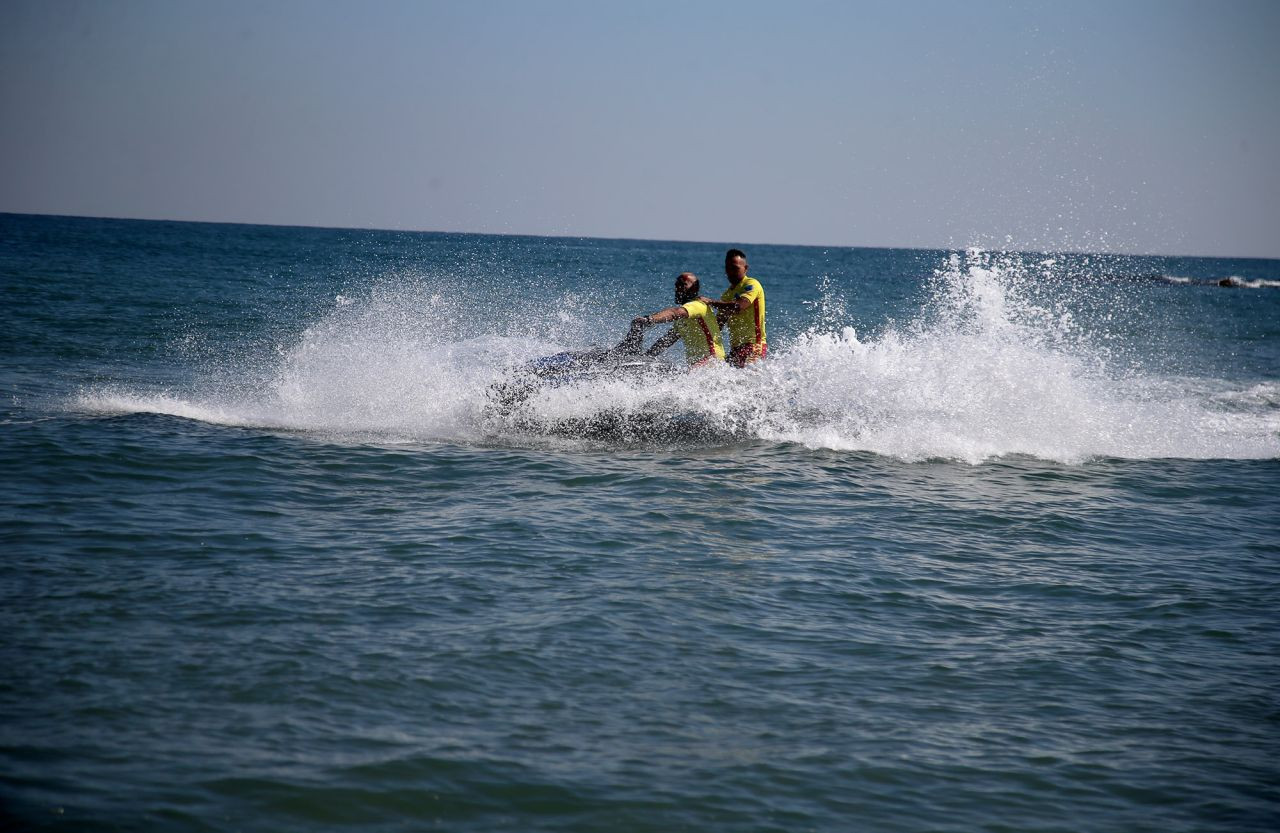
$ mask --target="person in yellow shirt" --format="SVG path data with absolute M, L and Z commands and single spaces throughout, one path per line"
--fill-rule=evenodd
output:
M 709 305 L 699 298 L 700 284 L 695 274 L 685 272 L 677 276 L 675 283 L 675 300 L 677 305 L 633 320 L 629 334 L 620 349 L 638 350 L 642 343 L 643 330 L 655 324 L 673 322 L 673 327 L 646 351 L 646 355 L 657 356 L 679 340 L 684 342 L 686 361 L 691 368 L 704 366 L 713 361 L 724 361 L 725 355 L 715 314 Z
M 725 271 L 729 286 L 719 300 L 701 299 L 716 310 L 718 325 L 727 324 L 730 338 L 729 363 L 740 368 L 764 358 L 767 354 L 765 319 L 765 292 L 759 281 L 747 275 L 748 265 L 745 254 L 739 249 L 729 249 L 725 257 Z

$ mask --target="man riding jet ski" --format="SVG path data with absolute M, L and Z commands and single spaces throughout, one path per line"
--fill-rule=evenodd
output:
M 724 353 L 714 312 L 707 304 L 699 299 L 699 280 L 687 271 L 676 277 L 675 298 L 677 305 L 633 320 L 627 336 L 615 347 L 563 352 L 531 361 L 520 367 L 509 380 L 494 386 L 494 395 L 503 413 L 508 412 L 543 386 L 559 387 L 571 383 L 624 378 L 636 380 L 680 372 L 677 366 L 657 357 L 678 340 L 684 341 L 687 365 L 691 368 L 702 367 L 716 360 L 724 361 Z M 642 353 L 644 330 L 653 325 L 673 321 L 672 329 Z

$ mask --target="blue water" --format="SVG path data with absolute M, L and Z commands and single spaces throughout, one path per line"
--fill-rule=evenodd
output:
M 856 249 L 351 231 L 0 215 L 0 633 L 0 828 L 20 830 L 883 831 L 1265 831 L 1280 825 L 1280 261 Z M 619 341 L 630 318 L 668 305 L 672 276 L 691 269 L 717 294 L 724 248 L 741 245 L 768 294 L 770 357 L 763 365 L 638 382 L 624 378 L 538 389 L 514 414 L 492 407 L 493 391 L 532 357 Z

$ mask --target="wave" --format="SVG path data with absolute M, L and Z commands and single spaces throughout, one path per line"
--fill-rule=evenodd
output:
M 1229 276 L 1221 278 L 1206 279 L 1162 274 L 1155 277 L 1158 281 L 1176 285 L 1214 286 L 1228 288 L 1261 289 L 1280 288 L 1280 281 L 1264 279 L 1249 279 L 1236 276 Z
M 1280 288 L 1280 281 L 1275 280 L 1257 279 L 1248 279 L 1235 276 L 1230 276 L 1216 281 L 1217 285 L 1225 287 L 1251 289 Z
M 1029 269 L 1015 257 L 973 251 L 952 256 L 936 270 L 928 301 L 915 319 L 865 340 L 834 319 L 844 300 L 834 297 L 813 327 L 784 345 L 771 345 L 770 359 L 741 371 L 722 365 L 671 378 L 602 380 L 537 389 L 515 414 L 494 407 L 493 391 L 531 358 L 579 346 L 596 331 L 589 305 L 573 298 L 558 298 L 520 332 L 470 333 L 467 311 L 447 294 L 409 284 L 381 287 L 362 298 L 338 297 L 330 313 L 261 367 L 212 370 L 197 391 L 141 391 L 104 387 L 84 391 L 74 407 L 104 414 L 157 413 L 231 427 L 310 432 L 333 437 L 485 445 L 725 444 L 745 441 L 796 444 L 810 448 L 869 452 L 909 461 L 951 459 L 976 463 L 1014 454 L 1073 464 L 1096 458 L 1256 459 L 1280 457 L 1280 384 L 1150 376 L 1117 357 L 1062 305 L 1031 301 Z

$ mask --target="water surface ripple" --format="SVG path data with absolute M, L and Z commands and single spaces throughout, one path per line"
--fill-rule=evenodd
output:
M 751 259 L 769 287 L 778 353 L 761 372 L 643 390 L 631 385 L 540 395 L 517 425 L 485 410 L 486 391 L 512 361 L 589 342 L 584 319 L 611 327 L 662 301 L 655 276 L 716 263 L 720 245 L 393 234 L 0 216 L 3 308 L 0 521 L 0 828 L 17 830 L 886 831 L 1260 831 L 1280 829 L 1280 394 L 1275 263 L 1204 260 L 1117 259 L 755 247 Z M 511 262 L 521 263 L 538 326 L 505 319 L 481 334 L 459 330 L 449 289 L 470 280 L 500 307 L 511 299 Z M 701 428 L 657 434 L 614 430 L 659 405 Z M 581 437 L 561 429 L 585 414 L 609 414 L 616 427 Z M 587 304 L 598 275 L 620 275 L 618 298 Z M 1212 286 L 1220 271 L 1261 288 Z M 1151 280 L 1152 273 L 1203 277 L 1201 284 Z

